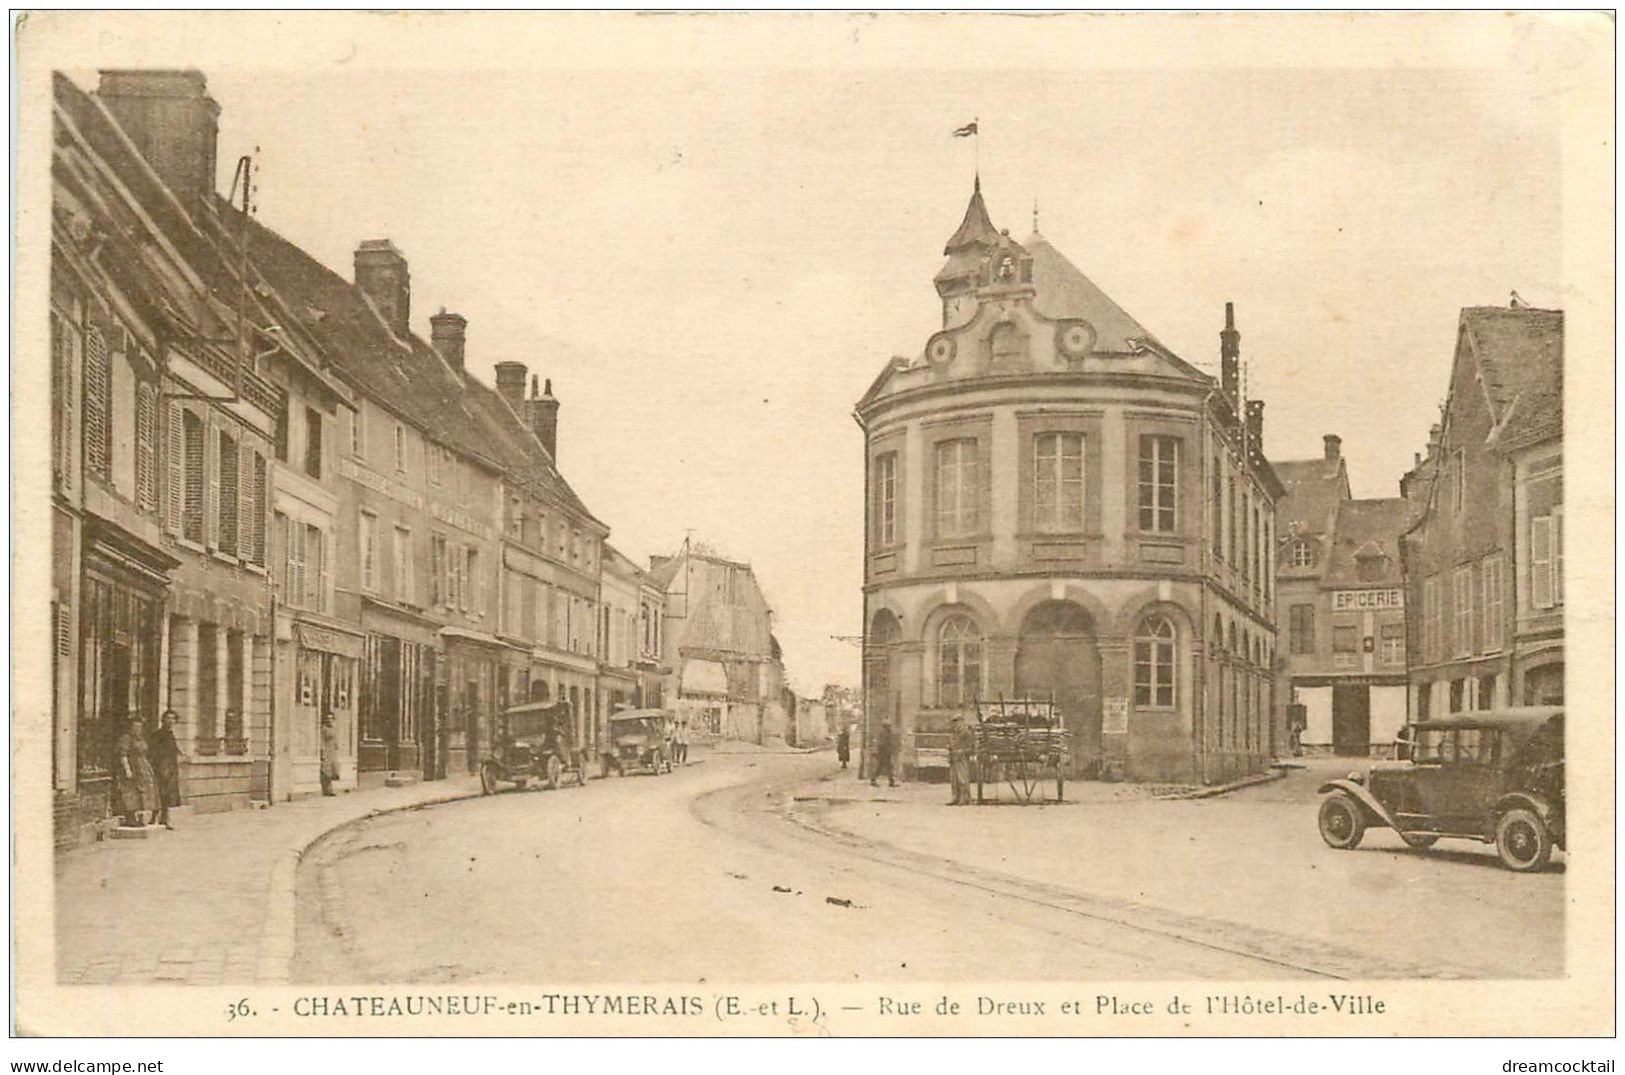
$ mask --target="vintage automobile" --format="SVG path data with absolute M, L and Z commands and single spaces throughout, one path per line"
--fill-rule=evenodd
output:
M 658 709 L 620 710 L 609 717 L 607 743 L 600 760 L 601 775 L 607 777 L 611 771 L 624 775 L 631 769 L 644 768 L 656 776 L 663 770 L 669 773 L 672 769 L 670 738 L 672 729 L 671 713 Z
M 557 788 L 566 773 L 571 774 L 578 785 L 585 783 L 586 753 L 575 746 L 571 708 L 568 702 L 563 700 L 553 703 L 529 703 L 508 708 L 497 717 L 490 750 L 479 766 L 483 794 L 492 794 L 501 782 L 512 783 L 522 790 L 534 778 L 549 788 Z
M 1326 782 L 1320 787 L 1319 830 L 1328 846 L 1353 850 L 1371 825 L 1392 827 L 1409 847 L 1430 848 L 1440 837 L 1472 839 L 1494 845 L 1503 864 L 1516 872 L 1537 871 L 1547 864 L 1554 848 L 1565 848 L 1563 709 L 1559 707 L 1523 707 L 1458 714 L 1409 724 L 1398 744 L 1407 761 L 1372 765 L 1368 772 Z

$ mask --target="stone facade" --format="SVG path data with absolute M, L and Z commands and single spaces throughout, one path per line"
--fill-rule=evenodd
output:
M 936 280 L 944 321 L 918 357 L 892 360 L 856 406 L 866 450 L 865 743 L 881 721 L 895 724 L 904 770 L 923 774 L 942 768 L 950 719 L 984 699 L 1030 698 L 1056 701 L 1072 734 L 1072 774 L 1157 781 L 1216 782 L 1260 770 L 1277 750 L 1270 720 L 1274 647 L 1273 502 L 1282 490 L 1262 452 L 1262 405 L 1245 408 L 1239 394 L 1239 333 L 1227 311 L 1219 383 L 1165 349 L 1037 233 L 1019 245 L 992 226 L 978 185 Z

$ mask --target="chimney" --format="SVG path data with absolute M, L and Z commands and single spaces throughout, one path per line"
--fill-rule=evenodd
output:
M 1224 393 L 1233 401 L 1239 400 L 1239 350 L 1240 332 L 1235 328 L 1233 302 L 1225 302 L 1225 325 L 1221 333 L 1221 386 Z
M 552 458 L 557 462 L 557 426 L 560 403 L 551 393 L 551 379 L 546 380 L 540 397 L 535 394 L 535 378 L 532 382 L 532 398 L 527 404 L 528 418 L 533 432 Z
M 515 413 L 523 417 L 525 412 L 525 402 L 524 395 L 527 367 L 523 362 L 511 361 L 495 363 L 496 385 L 497 391 L 508 403 Z
M 216 163 L 219 104 L 208 96 L 205 76 L 198 70 L 158 70 L 118 69 L 101 71 L 96 94 L 171 191 L 190 209 L 214 195 L 216 187 Z
M 448 313 L 443 306 L 439 313 L 431 316 L 431 341 L 434 348 L 448 364 L 458 371 L 463 370 L 464 362 L 466 319 L 459 314 Z
M 1262 442 L 1263 436 L 1264 410 L 1264 400 L 1248 400 L 1246 404 L 1246 424 L 1249 442 L 1255 458 L 1262 458 L 1263 454 Z
M 1340 451 L 1341 439 L 1339 435 L 1326 433 L 1323 437 L 1324 447 L 1324 457 L 1326 461 L 1337 461 L 1340 457 Z
M 354 254 L 355 285 L 372 301 L 392 333 L 404 340 L 410 333 L 410 278 L 405 257 L 387 238 L 361 241 Z
M 1430 427 L 1426 454 L 1428 459 L 1434 459 L 1440 447 L 1442 439 L 1442 424 L 1436 423 Z

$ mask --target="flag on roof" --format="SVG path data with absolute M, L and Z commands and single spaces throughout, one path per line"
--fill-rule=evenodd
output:
M 973 136 L 978 134 L 978 124 L 976 120 L 972 122 L 954 130 L 951 135 L 954 137 L 966 137 Z

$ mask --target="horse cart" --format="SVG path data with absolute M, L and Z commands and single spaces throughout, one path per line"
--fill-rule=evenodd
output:
M 1055 702 L 1023 699 L 976 702 L 976 722 L 971 728 L 974 743 L 971 765 L 979 803 L 987 801 L 988 785 L 1007 784 L 1015 800 L 1022 803 L 1045 802 L 1042 790 L 1053 779 L 1056 802 L 1064 800 L 1065 773 L 1069 755 L 1069 734 Z
M 532 703 L 509 707 L 498 716 L 490 749 L 480 766 L 481 793 L 493 794 L 501 783 L 512 783 L 522 790 L 534 779 L 550 789 L 557 788 L 566 774 L 579 786 L 586 780 L 586 753 L 574 741 L 574 723 L 569 703 L 562 700 L 554 703 Z

